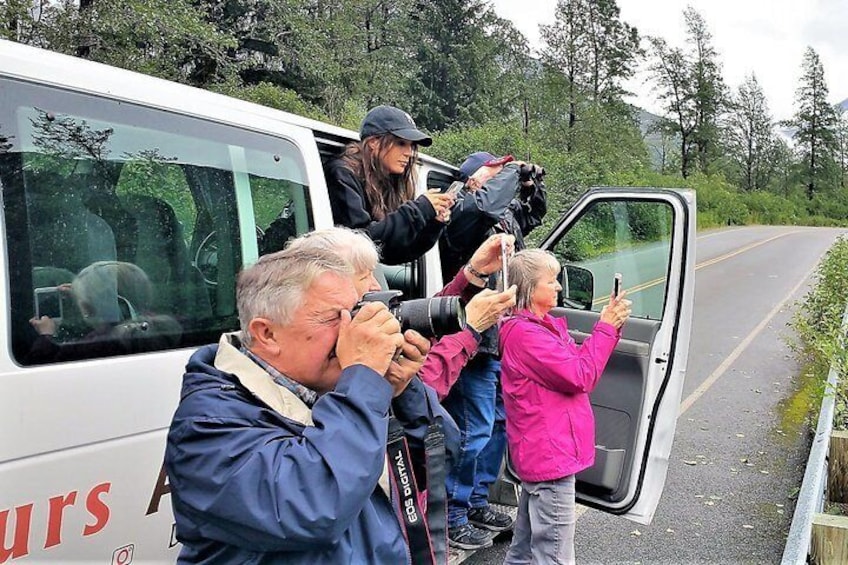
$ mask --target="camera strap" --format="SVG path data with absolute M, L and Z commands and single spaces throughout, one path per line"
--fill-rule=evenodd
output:
M 433 417 L 430 409 L 431 422 L 427 429 L 424 442 L 428 489 L 425 502 L 417 484 L 408 445 L 403 428 L 393 415 L 389 420 L 389 433 L 387 445 L 393 501 L 400 516 L 400 525 L 409 548 L 412 565 L 443 565 L 447 563 L 447 506 L 445 485 L 446 469 L 444 432 L 440 421 Z M 426 503 L 427 514 L 422 509 Z

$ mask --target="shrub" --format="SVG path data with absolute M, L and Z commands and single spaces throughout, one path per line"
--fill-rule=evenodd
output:
M 822 393 L 835 393 L 837 410 L 834 419 L 834 429 L 848 430 L 848 353 L 846 346 L 846 337 L 840 329 L 846 308 L 846 296 L 848 296 L 848 241 L 842 236 L 830 249 L 817 269 L 815 286 L 804 298 L 801 310 L 795 314 L 791 324 L 796 331 L 800 342 L 793 347 L 799 359 L 819 381 L 825 382 L 832 366 L 839 372 L 839 383 L 837 391 L 825 391 L 822 386 Z

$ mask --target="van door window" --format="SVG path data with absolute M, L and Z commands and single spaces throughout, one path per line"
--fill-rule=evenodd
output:
M 579 281 L 571 281 L 570 289 L 567 281 L 563 281 L 565 289 L 576 293 L 579 286 L 595 289 L 592 295 L 584 298 L 591 301 L 591 310 L 598 312 L 608 303 L 615 273 L 623 273 L 622 284 L 632 302 L 632 318 L 662 319 L 670 260 L 673 219 L 673 212 L 670 206 L 661 202 L 601 201 L 589 207 L 574 226 L 551 248 L 562 266 L 578 266 L 588 270 L 592 282 L 581 285 Z M 572 273 L 566 268 L 564 277 Z
M 5 80 L 0 85 L 3 99 L 0 115 L 0 169 L 11 293 L 12 345 L 16 360 L 25 365 L 194 346 L 215 341 L 221 332 L 239 329 L 234 295 L 236 276 L 243 264 L 255 261 L 259 253 L 280 249 L 288 239 L 314 227 L 305 170 L 298 148 L 288 141 L 205 121 L 89 96 Z

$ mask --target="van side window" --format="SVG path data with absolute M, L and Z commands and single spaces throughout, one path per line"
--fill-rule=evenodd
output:
M 0 85 L 4 98 L 0 118 L 0 170 L 8 260 L 13 352 L 18 363 L 28 365 L 197 346 L 216 341 L 221 332 L 238 330 L 234 283 L 243 264 L 255 261 L 259 254 L 280 249 L 289 238 L 314 228 L 304 164 L 296 146 L 288 141 L 200 120 L 62 90 L 3 80 Z

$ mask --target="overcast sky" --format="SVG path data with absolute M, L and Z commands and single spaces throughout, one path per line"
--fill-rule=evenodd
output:
M 636 27 L 641 35 L 662 36 L 671 46 L 685 47 L 685 27 L 682 11 L 690 4 L 704 17 L 716 48 L 727 85 L 734 91 L 750 73 L 754 72 L 769 101 L 770 110 L 776 119 L 787 119 L 793 114 L 795 94 L 802 72 L 802 57 L 807 46 L 814 47 L 822 61 L 831 102 L 836 103 L 848 98 L 848 0 L 673 0 L 618 0 L 622 20 Z M 540 47 L 539 24 L 552 22 L 557 0 L 492 0 L 495 10 L 500 16 L 510 20 L 526 36 L 533 47 Z M 661 113 L 650 83 L 645 83 L 646 73 L 642 73 L 626 85 L 636 96 L 629 101 L 655 113 Z

